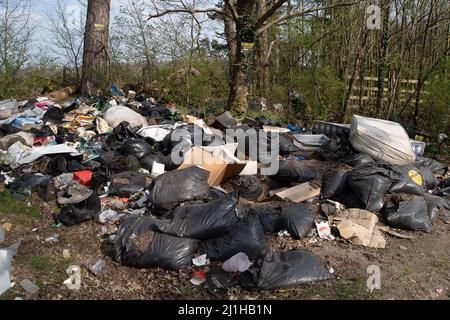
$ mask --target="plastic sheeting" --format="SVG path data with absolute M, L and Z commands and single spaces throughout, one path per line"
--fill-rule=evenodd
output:
M 383 160 L 391 164 L 398 165 L 408 164 L 415 161 L 415 155 L 411 146 L 409 138 L 403 127 L 399 124 L 394 122 L 371 118 L 367 118 L 353 115 L 350 137 L 350 141 L 355 149 L 359 151 L 367 154 L 374 159 L 379 160 Z

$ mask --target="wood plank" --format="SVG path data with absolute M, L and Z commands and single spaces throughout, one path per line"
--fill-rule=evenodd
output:
M 303 202 L 314 197 L 319 195 L 322 189 L 318 188 L 314 188 L 307 182 L 294 187 L 283 191 L 276 194 L 279 198 L 284 199 L 288 199 L 294 202 L 299 203 Z

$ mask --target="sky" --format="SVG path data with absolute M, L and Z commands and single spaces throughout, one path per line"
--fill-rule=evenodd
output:
M 46 29 L 48 26 L 47 22 L 48 20 L 48 15 L 52 13 L 52 9 L 56 6 L 58 0 L 31 0 L 31 8 L 34 33 L 33 31 L 34 54 L 38 52 L 40 47 L 48 45 L 51 45 L 49 40 L 51 40 L 51 33 Z M 81 13 L 83 12 L 83 8 L 80 4 L 80 0 L 60 0 L 67 8 L 67 12 L 74 12 L 74 6 L 79 7 Z M 120 6 L 127 3 L 127 0 L 111 0 L 111 18 L 112 18 L 119 13 Z M 83 1 L 87 2 L 86 0 Z

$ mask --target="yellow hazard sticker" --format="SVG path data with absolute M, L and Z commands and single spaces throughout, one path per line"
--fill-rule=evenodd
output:
M 408 174 L 411 179 L 417 184 L 422 186 L 423 185 L 423 181 L 422 176 L 420 173 L 415 170 L 410 170 Z

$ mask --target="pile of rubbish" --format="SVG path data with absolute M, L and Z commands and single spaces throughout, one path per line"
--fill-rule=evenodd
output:
M 16 198 L 23 199 L 35 192 L 43 201 L 57 203 L 58 209 L 54 215 L 55 223 L 70 227 L 93 219 L 103 225 L 99 245 L 112 248 L 110 256 L 123 265 L 138 268 L 193 269 L 210 264 L 216 266 L 207 273 L 195 271 L 191 282 L 196 285 L 204 284 L 212 293 L 238 284 L 244 288 L 265 290 L 292 287 L 305 283 L 330 279 L 333 274 L 311 253 L 302 249 L 273 253 L 268 243 L 268 236 L 272 234 L 300 239 L 307 237 L 318 237 L 330 240 L 340 237 L 356 245 L 378 248 L 386 247 L 385 234 L 400 229 L 430 232 L 440 213 L 450 209 L 450 183 L 447 166 L 437 161 L 416 155 L 404 129 L 398 123 L 355 116 L 351 125 L 318 122 L 310 132 L 300 133 L 297 127 L 282 128 L 265 119 L 246 119 L 240 122 L 227 112 L 206 121 L 189 115 L 179 115 L 173 105 L 131 92 L 126 96 L 115 87 L 113 98 L 102 97 L 90 104 L 75 100 L 61 104 L 45 97 L 19 102 L 14 100 L 0 101 L 0 127 L 1 169 L 0 180 Z M 17 247 L 0 250 L 0 280 L 0 284 L 8 283 L 11 258 Z M 344 169 L 323 173 L 306 160 L 317 160 L 341 164 Z M 227 133 L 230 129 L 244 134 L 254 130 L 257 134 L 229 139 Z M 271 172 L 267 168 L 276 163 L 276 170 Z M 5 238 L 0 228 L 0 242 Z M 0 287 L 0 294 L 9 286 Z

